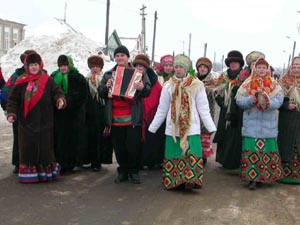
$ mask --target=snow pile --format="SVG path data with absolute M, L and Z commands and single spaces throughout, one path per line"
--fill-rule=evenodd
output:
M 21 67 L 20 55 L 27 49 L 34 49 L 41 55 L 44 61 L 44 68 L 50 73 L 57 69 L 57 57 L 62 54 L 70 55 L 73 59 L 75 65 L 84 76 L 90 71 L 87 65 L 87 58 L 92 55 L 96 55 L 103 46 L 98 45 L 98 44 L 75 30 L 63 21 L 55 18 L 48 20 L 39 27 L 35 29 L 28 29 L 26 38 L 18 44 L 9 50 L 7 54 L 3 56 L 0 60 L 3 73 L 6 79 L 13 73 L 15 69 Z M 104 65 L 103 72 L 110 69 L 116 64 L 110 60 L 109 57 L 104 56 Z

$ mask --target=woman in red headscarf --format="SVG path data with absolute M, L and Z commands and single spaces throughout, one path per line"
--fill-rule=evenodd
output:
M 20 183 L 34 183 L 42 181 L 50 181 L 59 175 L 60 166 L 56 161 L 54 156 L 53 139 L 53 112 L 54 106 L 61 110 L 67 105 L 62 90 L 55 84 L 53 80 L 43 69 L 43 63 L 39 54 L 34 53 L 27 56 L 25 60 L 25 72 L 17 78 L 14 88 L 8 99 L 7 106 L 7 120 L 11 123 L 18 119 L 19 152 L 20 156 L 19 179 Z
M 284 77 L 280 81 L 281 86 L 284 92 L 284 103 L 280 109 L 279 118 L 279 123 L 278 144 L 281 157 L 283 163 L 284 175 L 284 179 L 280 180 L 281 182 L 286 183 L 295 183 L 300 184 L 300 117 L 300 57 L 298 56 L 292 60 L 291 66 Z

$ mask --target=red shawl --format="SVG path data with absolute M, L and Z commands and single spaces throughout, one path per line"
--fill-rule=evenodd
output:
M 21 84 L 24 83 L 28 83 L 26 88 L 24 100 L 24 117 L 26 118 L 28 114 L 35 106 L 39 101 L 43 95 L 46 84 L 50 76 L 43 71 L 42 71 L 37 74 L 24 73 L 19 77 L 17 79 L 15 85 Z

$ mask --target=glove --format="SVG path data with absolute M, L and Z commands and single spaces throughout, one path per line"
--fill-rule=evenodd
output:
M 215 98 L 215 100 L 219 106 L 219 107 L 223 107 L 224 105 L 224 97 L 222 97 L 219 95 L 218 94 Z

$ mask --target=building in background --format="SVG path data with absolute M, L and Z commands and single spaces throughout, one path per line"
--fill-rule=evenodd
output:
M 3 55 L 5 55 L 9 49 L 13 47 L 17 44 L 24 39 L 25 33 L 24 28 L 25 24 L 20 23 L 12 21 L 0 19 L 0 57 Z
M 112 60 L 114 60 L 114 58 L 113 54 L 115 49 L 121 45 L 123 45 L 127 47 L 130 53 L 130 58 L 133 59 L 134 59 L 136 55 L 142 53 L 143 51 L 141 47 L 141 35 L 138 35 L 138 37 L 119 37 L 116 31 L 117 30 L 114 30 L 108 39 L 108 41 L 107 52 L 111 59 Z M 106 50 L 104 49 L 103 49 L 104 51 Z

